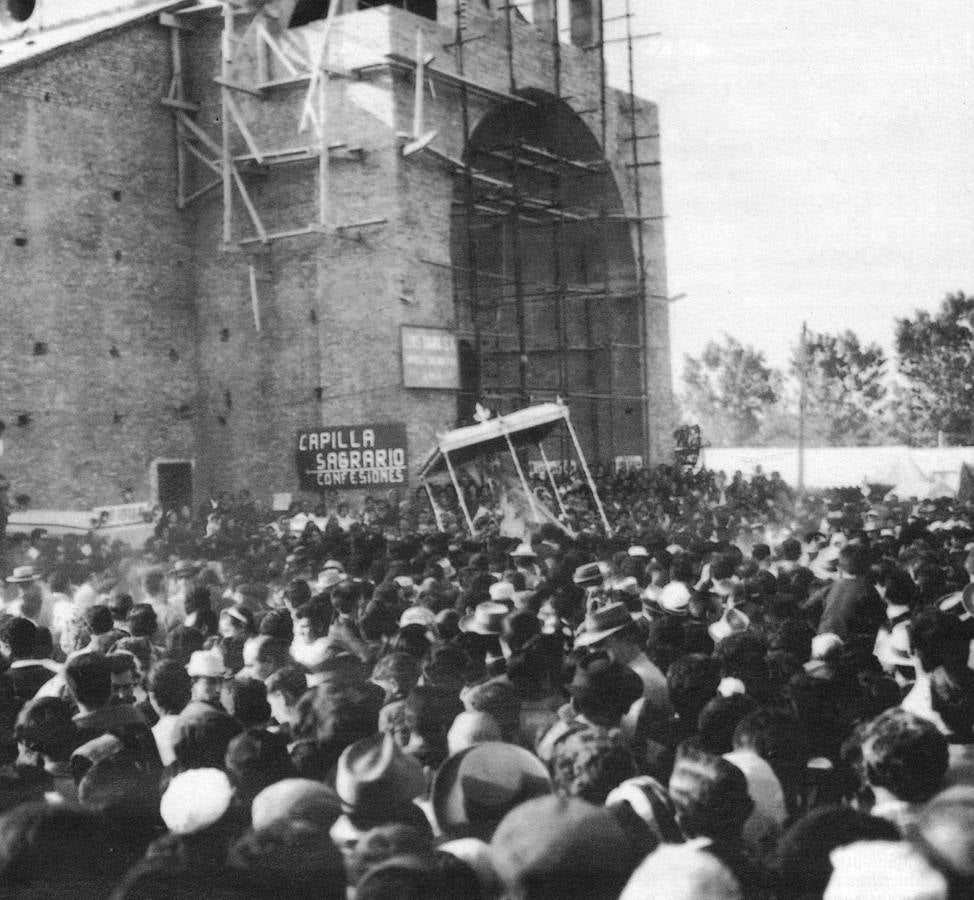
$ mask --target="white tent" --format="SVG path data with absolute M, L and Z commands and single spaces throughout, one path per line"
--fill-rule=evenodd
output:
M 937 478 L 932 478 L 923 473 L 915 461 L 908 456 L 899 461 L 896 474 L 895 485 L 886 496 L 886 500 L 894 495 L 901 499 L 915 498 L 919 500 L 936 499 L 942 497 L 953 497 L 955 491 L 942 480 Z

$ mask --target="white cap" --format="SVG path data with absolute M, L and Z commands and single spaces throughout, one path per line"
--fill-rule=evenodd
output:
M 160 814 L 169 831 L 178 835 L 187 835 L 201 831 L 217 822 L 229 809 L 233 792 L 228 777 L 223 771 L 213 768 L 190 769 L 173 777 L 160 803 Z

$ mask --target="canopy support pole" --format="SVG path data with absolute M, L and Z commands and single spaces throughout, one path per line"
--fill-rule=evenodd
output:
M 476 530 L 464 497 L 448 454 L 444 449 L 443 455 L 452 483 L 471 535 L 476 535 Z
M 605 513 L 603 505 L 597 491 L 575 430 L 569 416 L 566 414 L 565 421 L 572 439 L 576 454 L 595 502 L 606 531 L 607 536 L 611 536 L 612 530 Z
M 537 441 L 537 447 L 539 451 L 551 486 L 560 510 L 562 516 L 567 522 L 568 516 L 567 511 L 563 503 L 562 498 L 555 481 L 550 463 L 544 449 L 541 441 Z
M 422 478 L 422 483 L 427 495 L 436 523 L 438 532 L 442 532 L 444 531 L 441 513 L 436 503 L 429 485 L 428 481 Z
M 522 486 L 528 497 L 532 514 L 537 522 L 538 519 L 538 513 L 535 496 L 526 479 L 520 462 L 517 455 L 514 445 L 507 430 L 504 426 L 502 420 L 501 425 L 504 435 L 506 441 Z

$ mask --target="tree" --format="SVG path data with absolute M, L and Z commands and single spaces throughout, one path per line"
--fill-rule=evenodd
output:
M 792 372 L 800 381 L 804 367 L 806 388 L 806 435 L 809 443 L 822 443 L 833 446 L 864 445 L 879 442 L 886 434 L 884 411 L 888 390 L 886 369 L 887 361 L 883 348 L 874 343 L 863 345 L 854 333 L 848 330 L 836 335 L 825 333 L 811 333 L 805 338 L 804 357 L 801 346 L 797 347 L 792 362 Z
M 726 334 L 722 343 L 708 342 L 699 360 L 686 355 L 683 380 L 685 388 L 684 403 L 687 410 L 697 418 L 706 437 L 716 445 L 739 445 L 751 443 L 757 439 L 767 413 L 780 397 L 783 380 L 781 372 L 767 365 L 764 354 Z
M 948 294 L 935 315 L 918 310 L 915 318 L 896 319 L 895 342 L 898 358 L 898 370 L 903 379 L 898 395 L 901 405 L 898 418 L 904 429 L 903 437 L 911 443 L 933 443 L 941 432 L 949 444 L 966 444 L 974 441 L 974 298 L 959 294 Z

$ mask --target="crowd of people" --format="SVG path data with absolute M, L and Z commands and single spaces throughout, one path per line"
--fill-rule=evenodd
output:
M 775 474 L 750 477 L 663 466 L 653 470 L 592 472 L 611 527 L 606 531 L 585 479 L 572 471 L 532 485 L 562 520 L 507 538 L 489 480 L 463 476 L 460 487 L 478 530 L 471 535 L 449 489 L 435 490 L 436 512 L 423 497 L 378 496 L 359 508 L 305 501 L 274 513 L 245 491 L 158 516 L 152 539 L 135 548 L 98 536 L 6 535 L 0 643 L 0 897 L 225 898 L 353 898 L 357 900 L 595 900 L 777 898 L 968 898 L 974 893 L 974 513 L 946 502 L 877 501 L 856 492 L 798 496 Z

